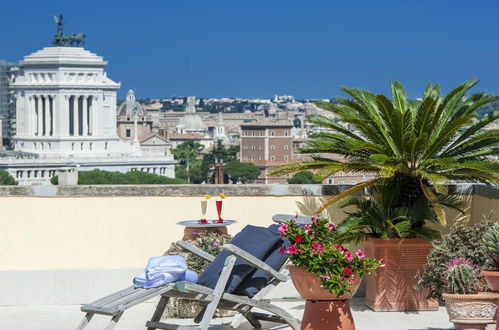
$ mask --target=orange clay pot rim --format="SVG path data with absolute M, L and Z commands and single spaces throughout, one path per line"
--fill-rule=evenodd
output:
M 499 269 L 494 269 L 496 270 L 481 270 L 481 273 L 485 275 L 492 276 L 499 276 Z
M 476 294 L 455 294 L 443 293 L 442 295 L 444 299 L 457 300 L 494 300 L 499 299 L 499 293 L 489 292 L 480 292 Z

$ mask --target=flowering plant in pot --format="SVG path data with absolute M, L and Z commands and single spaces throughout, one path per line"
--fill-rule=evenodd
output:
M 321 282 L 321 287 L 338 296 L 344 295 L 345 293 L 352 294 L 352 286 L 357 282 L 359 278 L 373 271 L 380 265 L 378 261 L 372 258 L 366 258 L 364 252 L 359 249 L 354 252 L 352 252 L 342 245 L 335 242 L 335 233 L 336 229 L 335 225 L 329 223 L 328 219 L 322 218 L 312 218 L 312 223 L 304 225 L 296 225 L 294 220 L 281 224 L 279 230 L 282 236 L 286 238 L 291 242 L 287 249 L 283 248 L 282 253 L 287 253 L 289 258 L 296 267 L 300 267 L 319 278 Z
M 352 252 L 342 245 L 335 242 L 335 236 L 336 227 L 326 219 L 313 217 L 312 223 L 304 225 L 297 225 L 294 220 L 281 224 L 279 228 L 280 235 L 289 240 L 289 248 L 282 248 L 281 253 L 287 253 L 293 265 L 288 266 L 293 283 L 301 296 L 307 300 L 302 321 L 302 330 L 321 329 L 351 329 L 355 328 L 348 301 L 358 288 L 362 276 L 374 270 L 381 265 L 374 258 L 367 258 L 362 250 Z
M 443 297 L 445 299 L 446 307 L 451 322 L 455 324 L 456 329 L 485 329 L 487 324 L 493 323 L 494 317 L 497 310 L 496 300 L 499 298 L 499 294 L 487 292 L 479 292 L 484 289 L 482 283 L 479 277 L 479 268 L 468 259 L 460 257 L 450 260 L 446 265 L 445 271 L 442 276 L 442 279 L 445 283 Z
M 484 234 L 483 239 L 484 244 L 488 255 L 492 265 L 481 272 L 487 282 L 489 287 L 492 291 L 499 292 L 499 223 L 497 222 L 492 224 L 490 229 Z

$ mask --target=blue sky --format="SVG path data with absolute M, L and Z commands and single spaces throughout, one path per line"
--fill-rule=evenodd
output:
M 362 87 L 378 93 L 388 93 L 388 81 L 399 80 L 405 85 L 411 98 L 419 96 L 428 82 L 441 83 L 443 92 L 472 77 L 481 79 L 476 89 L 499 93 L 499 1 L 432 0 L 404 1 L 293 1 L 263 0 L 242 1 L 228 0 L 179 1 L 161 0 L 126 1 L 102 0 L 59 1 L 18 0 L 2 2 L 0 13 L 0 58 L 17 61 L 27 54 L 49 45 L 56 28 L 51 15 L 62 13 L 66 20 L 65 33 L 85 32 L 87 36 L 86 48 L 110 61 L 107 69 L 109 77 L 123 84 L 118 95 L 123 96 L 129 88 L 134 89 L 138 98 L 192 95 L 200 97 L 271 97 L 275 94 L 292 94 L 299 98 L 323 98 L 341 95 L 338 86 Z

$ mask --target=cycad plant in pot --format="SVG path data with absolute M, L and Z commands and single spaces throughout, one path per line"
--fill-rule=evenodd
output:
M 360 172 L 373 175 L 374 179 L 360 183 L 328 199 L 316 212 L 321 211 L 333 203 L 375 184 L 400 184 L 393 207 L 416 208 L 423 198 L 427 207 L 432 208 L 440 224 L 445 225 L 446 221 L 441 197 L 447 195 L 447 184 L 452 181 L 460 182 L 494 184 L 499 183 L 499 164 L 493 157 L 499 155 L 499 129 L 483 130 L 486 126 L 499 118 L 499 111 L 493 111 L 480 118 L 477 112 L 478 109 L 497 100 L 499 96 L 483 93 L 467 96 L 468 91 L 477 84 L 477 80 L 469 80 L 446 95 L 441 95 L 438 85 L 429 84 L 420 100 L 410 100 L 401 84 L 397 82 L 391 84 L 391 98 L 360 89 L 342 88 L 349 98 L 336 98 L 337 103 L 320 102 L 316 104 L 329 114 L 308 117 L 308 122 L 322 128 L 321 132 L 313 134 L 307 140 L 308 145 L 300 151 L 311 156 L 311 160 L 284 165 L 272 171 L 273 175 L 282 175 L 303 170 L 314 170 L 317 176 L 324 179 L 340 172 Z M 418 265 L 407 264 L 413 277 L 423 267 L 425 256 L 432 245 L 417 237 L 392 240 L 378 240 L 370 238 L 366 240 L 366 253 L 370 256 L 392 256 L 399 251 L 398 264 L 402 267 L 408 260 L 418 260 Z M 427 302 L 414 302 L 407 308 L 398 304 L 378 305 L 375 310 L 429 309 Z M 412 221 L 410 230 L 424 228 L 424 222 Z M 390 289 L 395 297 L 401 295 L 395 282 Z M 376 280 L 389 283 L 394 277 Z
M 420 198 L 411 208 L 397 203 L 401 183 L 389 182 L 384 184 L 377 184 L 369 188 L 369 196 L 350 196 L 339 206 L 343 208 L 354 206 L 355 210 L 347 213 L 347 218 L 338 225 L 337 233 L 339 242 L 356 244 L 364 243 L 366 255 L 379 259 L 384 263 L 385 267 L 378 269 L 375 273 L 366 277 L 366 291 L 365 302 L 372 309 L 378 311 L 411 310 L 438 310 L 438 301 L 427 298 L 427 292 L 414 289 L 417 283 L 416 274 L 422 270 L 431 247 L 430 241 L 441 236 L 438 231 L 428 228 L 427 223 L 438 223 L 438 216 L 426 199 Z M 453 195 L 438 195 L 438 203 L 457 210 L 460 204 L 457 197 Z
M 485 329 L 487 325 L 493 323 L 497 308 L 496 300 L 499 299 L 499 294 L 488 292 L 480 292 L 480 288 L 479 269 L 469 260 L 461 257 L 450 260 L 446 265 L 445 273 L 442 276 L 445 283 L 443 296 L 450 321 L 454 323 L 456 329 Z
M 487 282 L 489 287 L 492 291 L 499 292 L 499 222 L 497 222 L 492 224 L 491 228 L 484 234 L 483 241 L 485 245 L 487 253 L 489 257 L 491 262 L 491 266 L 487 269 L 482 269 L 482 274 Z

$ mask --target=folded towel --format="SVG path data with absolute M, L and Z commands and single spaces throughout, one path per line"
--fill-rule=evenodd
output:
M 133 282 L 135 287 L 146 288 L 151 288 L 161 286 L 165 284 L 177 281 L 184 281 L 197 282 L 197 274 L 187 269 L 186 263 L 183 257 L 179 256 L 164 256 L 162 257 L 154 257 L 150 258 L 144 272 L 138 276 L 134 277 Z

